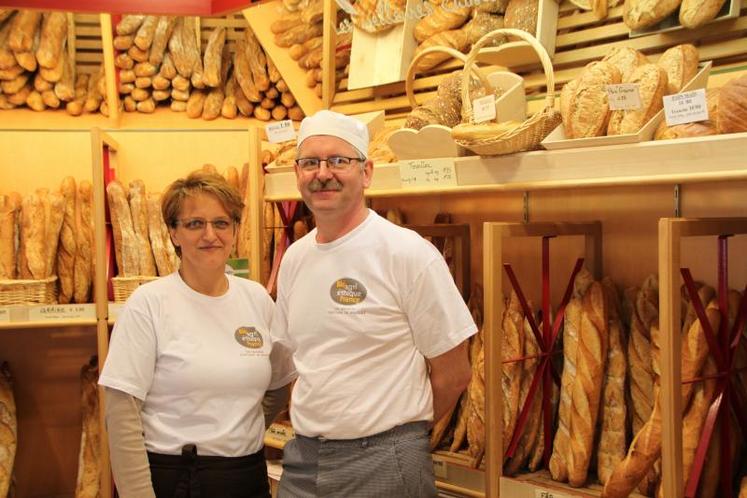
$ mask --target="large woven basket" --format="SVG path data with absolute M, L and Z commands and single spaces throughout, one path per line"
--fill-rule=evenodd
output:
M 405 81 L 405 88 L 408 101 L 413 109 L 418 106 L 415 98 L 414 89 L 414 80 L 417 70 L 417 63 L 423 57 L 429 54 L 437 52 L 443 52 L 460 61 L 464 64 L 467 59 L 466 55 L 450 47 L 444 46 L 433 46 L 425 49 L 416 55 L 410 63 Z M 491 86 L 487 79 L 478 69 L 475 64 L 471 68 L 473 74 L 481 83 L 486 90 L 490 92 Z
M 141 285 L 155 280 L 160 277 L 148 276 L 132 276 L 128 277 L 112 277 L 112 283 L 114 298 L 114 302 L 119 303 L 124 303 L 137 288 Z
M 53 276 L 45 279 L 35 280 L 28 279 L 14 280 L 4 279 L 0 280 L 0 305 L 4 306 L 9 305 L 34 304 L 53 304 L 57 302 L 57 277 Z
M 467 92 L 467 86 L 462 83 L 462 96 L 463 114 L 467 123 L 459 125 L 460 137 L 455 136 L 455 143 L 480 155 L 499 155 L 536 149 L 540 147 L 540 143 L 561 121 L 561 115 L 554 107 L 554 75 L 551 61 L 543 46 L 531 35 L 521 30 L 507 28 L 495 30 L 485 35 L 474 44 L 465 62 L 464 76 L 468 74 L 477 57 L 480 50 L 498 37 L 510 36 L 519 38 L 527 42 L 538 54 L 545 74 L 547 90 L 544 109 L 520 123 L 511 126 L 500 122 L 500 116 L 496 115 L 495 122 L 475 123 L 472 105 Z M 482 136 L 478 138 L 464 138 L 463 133 L 472 131 L 480 130 Z

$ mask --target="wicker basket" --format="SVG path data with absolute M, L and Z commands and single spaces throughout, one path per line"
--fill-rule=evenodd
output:
M 0 279 L 0 305 L 4 306 L 9 305 L 36 304 L 53 304 L 57 302 L 57 277 L 53 276 L 45 279 L 36 280 L 28 279 L 14 280 Z
M 465 62 L 464 76 L 475 62 L 479 51 L 497 37 L 510 36 L 517 37 L 529 43 L 539 56 L 545 74 L 547 90 L 544 109 L 528 118 L 521 123 L 508 126 L 504 123 L 486 123 L 474 124 L 474 118 L 472 106 L 465 84 L 462 85 L 462 96 L 463 114 L 468 123 L 459 126 L 461 133 L 469 132 L 471 127 L 484 133 L 491 125 L 495 125 L 495 134 L 485 137 L 470 139 L 455 137 L 455 143 L 480 155 L 498 155 L 530 150 L 539 148 L 541 142 L 561 121 L 561 115 L 554 107 L 554 75 L 551 61 L 543 46 L 531 35 L 521 30 L 513 29 L 499 29 L 486 34 L 474 44 Z M 497 115 L 496 120 L 501 118 Z
M 112 277 L 112 283 L 114 298 L 114 302 L 119 303 L 124 303 L 135 290 L 141 285 L 150 282 L 159 278 L 154 276 L 133 276 L 129 277 Z

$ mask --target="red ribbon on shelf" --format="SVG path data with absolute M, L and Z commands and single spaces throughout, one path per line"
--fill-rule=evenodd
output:
M 104 204 L 105 209 L 106 233 L 107 289 L 107 297 L 109 301 L 114 301 L 114 296 L 112 279 L 115 275 L 116 260 L 115 255 L 113 233 L 111 224 L 111 220 L 109 208 L 109 203 L 105 201 Z M 103 144 L 102 150 L 104 189 L 104 196 L 106 199 L 106 188 L 110 182 L 116 179 L 116 172 L 111 166 L 110 153 L 110 149 L 107 144 Z
M 554 349 L 561 328 L 566 307 L 571 297 L 576 276 L 583 266 L 584 258 L 577 259 L 553 323 L 550 325 L 550 278 L 549 255 L 549 240 L 554 236 L 542 236 L 542 305 L 543 319 L 541 332 L 510 264 L 503 265 L 540 349 L 540 353 L 535 356 L 541 358 L 520 413 L 508 448 L 505 457 L 509 458 L 513 457 L 527 423 L 529 414 L 540 380 L 543 384 L 542 403 L 542 412 L 544 428 L 544 448 L 543 459 L 545 466 L 548 466 L 552 447 L 552 438 L 551 433 L 552 421 L 551 392 L 553 379 L 560 386 L 560 376 L 550 360 L 551 356 L 562 352 Z M 522 357 L 505 360 L 501 363 L 509 363 L 526 360 L 530 357 Z
M 266 285 L 266 289 L 270 294 L 274 291 L 281 261 L 285 251 L 290 244 L 292 240 L 293 227 L 291 221 L 295 215 L 296 210 L 298 205 L 298 201 L 283 201 L 278 203 L 278 210 L 284 227 L 283 234 L 275 247 L 275 251 L 273 259 L 272 269 Z
M 729 235 L 720 235 L 718 239 L 718 295 L 719 311 L 721 318 L 717 335 L 707 318 L 704 305 L 698 295 L 694 280 L 688 268 L 681 268 L 681 275 L 709 347 L 709 351 L 716 363 L 718 373 L 714 377 L 718 378 L 716 394 L 709 408 L 699 440 L 691 472 L 686 485 L 685 498 L 695 498 L 706 457 L 717 421 L 721 419 L 721 497 L 726 498 L 733 498 L 730 452 L 730 427 L 729 408 L 741 419 L 740 423 L 742 427 L 747 427 L 747 413 L 744 409 L 745 401 L 734 387 L 732 380 L 733 374 L 742 369 L 735 369 L 736 353 L 747 318 L 747 287 L 745 287 L 731 331 L 728 325 L 728 239 Z

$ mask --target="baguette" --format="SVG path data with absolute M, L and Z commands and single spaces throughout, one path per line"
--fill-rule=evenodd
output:
M 101 435 L 98 394 L 98 369 L 93 361 L 81 369 L 81 390 L 82 424 L 75 498 L 96 498 L 100 492 L 100 477 L 102 470 L 100 466 L 100 439 Z
M 15 53 L 24 52 L 30 52 L 33 47 L 35 35 L 42 20 L 42 12 L 29 10 L 19 10 L 10 22 L 10 31 L 7 42 L 9 48 Z
M 245 57 L 248 58 L 249 67 L 252 74 L 254 85 L 259 91 L 265 91 L 269 89 L 271 82 L 267 70 L 267 59 L 265 54 L 254 34 L 251 30 L 245 30 Z
M 18 228 L 17 224 L 18 214 L 18 206 L 12 204 L 9 201 L 0 207 L 0 279 L 15 279 L 17 275 L 16 256 L 16 242 L 18 235 Z
M 134 45 L 142 51 L 147 51 L 151 46 L 154 39 L 156 30 L 159 20 L 159 16 L 148 15 L 143 21 L 138 30 L 134 40 Z
M 59 62 L 59 58 L 63 56 L 63 48 L 67 34 L 68 26 L 66 14 L 61 12 L 51 12 L 45 16 L 42 26 L 39 45 L 35 53 L 36 58 L 40 66 L 51 69 L 55 67 Z
M 620 317 L 621 313 L 618 294 L 614 285 L 609 278 L 605 277 L 602 281 L 607 298 L 608 306 L 609 342 L 602 394 L 603 401 L 600 412 L 601 425 L 597 456 L 597 473 L 600 483 L 605 484 L 615 467 L 625 456 L 627 445 L 626 438 L 627 418 L 627 407 L 625 402 L 627 363 L 624 346 L 624 339 L 622 325 Z
M 77 249 L 76 239 L 77 197 L 77 189 L 75 180 L 69 176 L 63 179 L 60 189 L 65 201 L 64 213 L 60 235 L 59 249 L 56 256 L 57 260 L 57 271 L 59 279 L 59 303 L 66 304 L 72 302 L 74 295 L 74 268 Z
M 507 360 L 518 358 L 523 356 L 525 340 L 524 335 L 524 314 L 516 294 L 512 292 L 508 301 L 502 317 L 503 341 L 501 346 L 503 358 L 501 373 L 501 384 L 503 404 L 503 452 L 507 449 L 514 432 L 518 416 L 520 396 L 522 366 L 521 362 L 514 362 L 506 363 Z
M 0 70 L 7 70 L 18 65 L 15 57 L 7 42 L 10 34 L 13 23 L 12 19 L 4 23 L 0 23 Z
M 157 268 L 159 276 L 164 276 L 173 273 L 177 267 L 174 260 L 171 255 L 173 251 L 173 245 L 170 252 L 168 246 L 171 245 L 170 236 L 161 214 L 160 195 L 155 193 L 147 194 L 148 232 L 152 250 Z
M 137 241 L 137 250 L 139 258 L 139 275 L 148 276 L 156 276 L 156 266 L 148 236 L 148 217 L 146 193 L 145 186 L 142 180 L 135 180 L 129 183 L 129 202 L 135 236 Z
M 121 20 L 116 27 L 116 35 L 132 35 L 136 33 L 146 17 L 145 15 L 124 15 Z
M 252 102 L 260 102 L 262 99 L 259 90 L 254 82 L 248 59 L 244 54 L 246 53 L 246 41 L 243 39 L 239 39 L 236 44 L 236 51 L 233 62 L 234 66 L 234 75 L 238 84 L 246 99 Z
M 557 481 L 563 482 L 567 481 L 569 474 L 569 465 L 568 458 L 572 438 L 571 431 L 572 393 L 577 373 L 576 365 L 578 358 L 579 341 L 582 317 L 582 298 L 593 281 L 593 277 L 585 268 L 577 275 L 574 285 L 573 296 L 565 308 L 563 335 L 563 353 L 564 359 L 558 413 L 558 426 L 554 439 L 553 449 L 549 463 L 549 468 L 552 478 Z
M 436 6 L 433 12 L 422 18 L 415 26 L 413 33 L 416 40 L 420 43 L 437 33 L 461 27 L 467 20 L 471 11 L 471 7 L 463 7 L 446 9 L 442 6 Z
M 47 275 L 45 250 L 46 212 L 41 197 L 35 193 L 25 197 L 23 201 L 21 226 L 22 264 L 20 269 L 21 279 L 44 279 Z
M 108 184 L 106 188 L 113 233 L 116 260 L 119 271 L 119 276 L 136 276 L 140 273 L 137 238 L 134 231 L 130 208 L 127 199 L 126 191 L 120 182 L 114 180 Z
M 472 365 L 472 375 L 468 390 L 468 394 L 470 398 L 469 411 L 467 422 L 466 432 L 468 444 L 468 454 L 473 458 L 473 462 L 478 463 L 485 451 L 485 429 L 486 425 L 485 414 L 485 379 L 484 348 L 480 348 L 478 354 L 473 358 Z
M 633 314 L 630 318 L 630 334 L 627 352 L 630 366 L 628 373 L 629 389 L 631 397 L 631 417 L 633 434 L 637 434 L 650 416 L 653 405 L 653 380 L 654 376 L 651 353 L 651 339 L 650 330 L 651 326 L 658 318 L 658 278 L 654 275 L 650 275 L 644 282 L 635 299 Z
M 60 192 L 53 192 L 48 195 L 46 202 L 44 199 L 46 212 L 45 247 L 46 267 L 47 278 L 56 274 L 56 264 L 57 250 L 59 243 L 61 230 L 65 213 L 65 198 Z
M 222 52 L 226 39 L 226 29 L 220 26 L 215 28 L 209 37 L 205 51 L 203 67 L 204 69 L 203 78 L 204 84 L 210 87 L 217 87 L 222 84 L 221 75 Z
M 74 265 L 74 299 L 76 303 L 87 303 L 89 299 L 90 289 L 93 276 L 94 261 L 93 206 L 93 195 L 91 182 L 81 181 L 79 185 L 77 194 L 76 225 L 75 233 L 76 237 L 76 255 Z
M 176 24 L 176 17 L 170 16 L 160 16 L 154 33 L 153 41 L 151 45 L 148 60 L 151 64 L 157 68 L 162 63 L 168 42 L 172 35 Z
M 13 473 L 14 462 L 17 448 L 17 429 L 16 406 L 13 391 L 13 384 L 8 363 L 7 362 L 0 364 L 0 496 L 5 497 L 9 495 Z

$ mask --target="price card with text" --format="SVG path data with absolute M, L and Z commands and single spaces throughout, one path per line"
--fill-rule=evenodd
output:
M 6 323 L 10 322 L 10 309 L 6 307 L 0 307 L 0 323 Z
M 284 120 L 269 124 L 268 123 L 265 127 L 266 134 L 269 142 L 274 143 L 278 143 L 296 139 L 296 132 L 293 126 L 293 122 L 290 120 Z
M 624 83 L 622 84 L 614 84 L 606 85 L 606 89 L 608 97 L 608 101 L 610 110 L 637 110 L 641 108 L 641 103 L 639 89 L 639 85 L 632 83 Z
M 75 320 L 88 319 L 95 319 L 95 305 L 91 304 L 75 304 L 73 305 L 53 305 L 35 306 L 29 309 L 29 321 L 35 321 Z
M 473 109 L 474 123 L 480 123 L 495 119 L 496 116 L 495 95 L 488 95 L 472 101 L 473 105 Z
M 434 474 L 436 478 L 446 479 L 448 477 L 447 466 L 445 462 L 440 460 L 435 460 L 434 458 L 433 463 Z
M 441 159 L 432 159 L 408 160 L 400 162 L 400 170 L 401 186 L 404 188 L 428 188 L 446 186 L 457 186 L 456 174 L 455 169 L 454 160 L 450 158 L 445 158 Z
M 706 99 L 706 92 L 704 88 L 696 90 L 663 97 L 666 122 L 668 126 L 709 120 L 708 109 Z
M 535 489 L 535 498 L 572 498 L 568 495 L 564 494 L 560 494 L 554 491 Z

